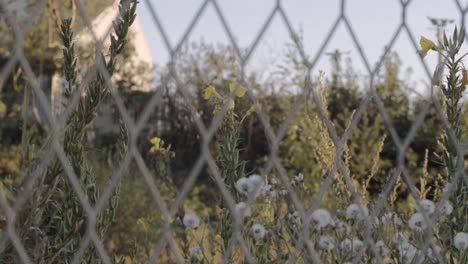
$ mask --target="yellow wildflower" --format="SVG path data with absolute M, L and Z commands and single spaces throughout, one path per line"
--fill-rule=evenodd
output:
M 255 106 L 253 104 L 248 110 L 247 112 L 250 114 L 250 113 L 254 113 L 256 110 Z
M 158 137 L 154 137 L 150 139 L 150 141 L 153 145 L 158 146 L 160 145 L 161 141 L 162 140 Z
M 203 98 L 206 100 L 210 99 L 212 96 L 216 94 L 216 90 L 214 86 L 211 85 L 207 87 L 204 91 Z
M 153 146 L 151 147 L 149 151 L 150 153 L 154 153 L 160 149 L 161 149 L 161 145 L 163 144 L 161 139 L 158 137 L 154 137 L 150 139 L 150 143 L 151 142 Z
M 230 99 L 229 98 L 228 111 L 233 110 L 234 110 L 235 104 L 234 100 Z M 225 101 L 224 103 L 226 103 Z
M 234 92 L 232 91 L 236 90 L 236 96 L 239 98 L 241 98 L 245 95 L 246 91 L 245 89 L 242 85 L 238 84 L 234 83 L 236 82 L 231 82 L 229 85 L 230 92 Z
M 427 54 L 429 50 L 432 50 L 437 51 L 437 47 L 435 43 L 432 41 L 422 36 L 421 35 L 420 42 L 421 50 L 420 52 L 423 58 L 424 57 L 427 55 Z

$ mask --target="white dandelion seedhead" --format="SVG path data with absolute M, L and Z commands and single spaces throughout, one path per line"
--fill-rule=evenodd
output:
M 314 229 L 318 230 L 323 229 L 334 224 L 334 220 L 332 218 L 330 214 L 327 210 L 319 208 L 312 213 L 309 218 L 312 223 Z
M 235 212 L 240 219 L 244 219 L 246 217 L 250 216 L 251 211 L 249 206 L 245 202 L 241 202 L 237 204 L 236 204 L 235 208 Z
M 440 206 L 440 212 L 444 215 L 450 215 L 453 211 L 453 207 L 452 205 L 449 201 L 445 200 L 445 202 L 444 200 Z
M 409 225 L 410 229 L 417 231 L 422 231 L 428 227 L 427 223 L 422 213 L 414 213 L 411 217 L 409 221 Z
M 263 178 L 259 175 L 258 174 L 254 174 L 247 178 L 244 178 L 246 177 L 241 178 L 236 182 L 235 187 L 237 191 L 245 195 L 250 198 L 256 198 L 261 194 L 263 186 L 264 186 L 264 182 Z
M 343 234 L 349 234 L 351 232 L 351 228 L 346 222 L 342 221 L 337 221 L 335 225 L 335 228 L 338 233 Z
M 417 212 L 421 212 L 421 209 L 424 210 L 425 213 L 431 215 L 429 214 L 433 214 L 435 211 L 435 205 L 432 201 L 425 199 L 419 202 L 419 206 L 416 209 Z
M 437 246 L 434 246 L 434 251 L 433 249 L 429 247 L 427 250 L 427 254 L 426 255 L 431 261 L 436 262 L 438 261 L 437 255 L 441 255 L 440 254 L 442 250 L 441 247 Z
M 368 216 L 368 208 L 360 204 L 352 204 L 348 206 L 346 210 L 346 216 L 351 219 L 360 220 L 362 220 Z
M 393 238 L 393 242 L 396 244 L 401 244 L 408 243 L 408 239 L 406 235 L 402 232 L 397 232 L 394 236 Z
M 382 224 L 389 226 L 400 226 L 404 223 L 403 222 L 400 217 L 396 214 L 392 212 L 386 212 L 381 218 Z
M 355 254 L 361 251 L 364 247 L 364 245 L 362 241 L 358 239 L 352 240 L 351 240 L 347 238 L 340 243 L 340 248 L 345 252 L 351 252 L 354 254 Z
M 335 243 L 334 238 L 329 235 L 321 235 L 318 242 L 319 249 L 320 248 L 324 250 L 333 250 L 335 247 Z
M 467 250 L 468 248 L 468 233 L 462 232 L 460 232 L 456 234 L 454 238 L 454 245 L 457 249 L 461 251 L 463 250 Z
M 261 192 L 262 196 L 268 198 L 272 198 L 276 197 L 276 191 L 274 189 L 274 185 L 267 184 L 262 187 Z
M 236 183 L 235 182 L 235 187 L 237 191 L 247 196 L 249 192 L 249 182 L 247 178 L 243 177 L 243 178 L 238 179 Z
M 264 226 L 260 224 L 254 224 L 251 228 L 252 235 L 253 235 L 256 240 L 259 240 L 264 238 L 266 234 L 266 230 Z
M 389 248 L 388 248 L 383 240 L 380 240 L 376 242 L 375 245 L 376 248 L 381 257 L 384 257 L 389 256 L 389 255 L 391 252 Z
M 193 214 L 185 214 L 183 218 L 183 223 L 186 227 L 196 229 L 200 224 L 200 219 L 197 215 Z
M 342 250 L 347 252 L 352 250 L 352 246 L 353 244 L 351 240 L 347 238 L 342 241 L 341 240 L 340 247 Z
M 414 261 L 415 258 L 418 253 L 418 249 L 416 247 L 409 243 L 402 243 L 404 244 L 400 244 L 398 248 L 399 252 L 399 258 L 402 263 L 420 263 Z

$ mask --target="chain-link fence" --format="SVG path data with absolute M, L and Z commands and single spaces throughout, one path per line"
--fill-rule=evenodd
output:
M 203 1 L 179 42 L 172 46 L 158 12 L 157 4 L 150 0 L 140 3 L 149 13 L 171 57 L 167 66 L 165 79 L 170 81 L 184 102 L 199 136 L 200 151 L 171 202 L 167 203 L 152 169 L 138 145 L 140 134 L 145 128 L 156 106 L 165 103 L 163 88 L 150 93 L 143 111 L 134 119 L 130 113 L 121 93 L 111 79 L 119 55 L 125 46 L 128 28 L 133 21 L 135 1 L 123 3 L 114 23 L 106 30 L 113 35 L 108 52 L 101 56 L 107 37 L 101 38 L 92 30 L 92 22 L 85 2 L 77 0 L 70 3 L 70 8 L 89 30 L 96 48 L 96 62 L 77 80 L 70 26 L 54 17 L 54 1 L 39 0 L 31 3 L 20 1 L 2 2 L 1 18 L 7 27 L 0 33 L 13 39 L 2 56 L 0 75 L 0 88 L 9 85 L 19 68 L 43 118 L 42 125 L 47 134 L 39 154 L 21 167 L 21 186 L 9 191 L 7 182 L 2 183 L 0 206 L 4 217 L 0 247 L 5 262 L 44 263 L 115 263 L 104 242 L 107 217 L 111 218 L 123 175 L 132 162 L 139 171 L 160 214 L 159 234 L 148 234 L 154 240 L 147 253 L 148 263 L 278 263 L 380 263 L 434 263 L 463 263 L 467 260 L 466 187 L 468 179 L 464 165 L 468 142 L 463 140 L 463 114 L 461 110 L 466 74 L 462 64 L 456 61 L 463 55 L 453 51 L 466 38 L 461 31 L 438 44 L 428 41 L 426 47 L 444 54 L 448 77 L 439 84 L 421 55 L 420 60 L 433 87 L 404 133 L 394 123 L 376 87 L 378 74 L 397 39 L 406 34 L 417 53 L 422 49 L 407 21 L 409 7 L 413 1 L 400 1 L 399 23 L 379 61 L 372 67 L 347 14 L 347 1 L 341 1 L 339 14 L 331 25 L 319 25 L 331 28 L 328 33 L 320 38 L 321 44 L 312 57 L 306 54 L 282 2 L 277 0 L 252 44 L 245 50 L 239 47 L 218 1 L 212 0 Z M 206 99 L 220 97 L 218 106 L 208 126 L 193 101 L 193 96 L 176 67 L 177 57 L 197 23 L 209 7 L 213 8 L 228 37 L 238 68 L 237 77 L 229 83 L 231 90 L 223 95 L 218 94 L 220 87 L 210 86 L 204 90 Z M 275 18 L 279 18 L 288 30 L 305 73 L 302 89 L 294 95 L 284 120 L 274 128 L 266 107 L 259 99 L 259 94 L 247 78 L 245 68 Z M 368 87 L 341 133 L 330 116 L 328 103 L 314 77 L 318 63 L 339 26 L 345 26 L 369 76 Z M 307 195 L 314 197 L 307 204 L 303 203 L 303 190 L 297 189 L 309 176 L 300 174 L 291 179 L 280 155 L 281 145 L 295 119 L 305 104 L 313 104 L 318 123 L 323 123 L 323 140 L 328 140 L 332 155 L 331 162 L 327 165 L 317 189 Z M 373 106 L 388 136 L 386 142 L 394 148 L 394 166 L 374 200 L 364 199 L 347 163 L 350 153 L 348 144 L 367 110 Z M 94 118 L 96 108 L 108 96 L 114 103 L 122 121 L 120 155 L 116 156 L 114 171 L 99 196 L 89 179 L 92 172 L 85 163 L 84 129 Z M 50 27 L 60 28 L 65 48 L 63 52 L 63 76 L 67 81 L 58 95 L 66 97 L 63 109 L 54 110 L 33 65 L 24 50 L 27 35 L 46 8 Z M 261 181 L 241 170 L 242 161 L 231 168 L 219 157 L 232 141 L 218 141 L 217 133 L 235 136 L 242 122 L 233 117 L 234 101 L 242 97 L 253 107 L 247 113 L 257 119 L 268 144 L 268 153 L 262 166 Z M 421 183 L 407 170 L 407 152 L 427 117 L 434 109 L 436 119 L 444 132 L 439 141 L 441 145 L 441 166 L 445 168 L 444 185 L 433 184 L 433 203 L 421 195 Z M 216 224 L 223 227 L 219 234 L 206 235 L 214 244 L 197 243 L 190 245 L 188 237 L 174 231 L 181 229 L 188 234 L 200 224 L 198 217 L 190 214 L 180 215 L 180 210 L 205 167 L 221 198 L 214 219 L 203 218 L 201 225 L 208 230 Z M 385 205 L 397 184 L 405 185 L 410 196 L 417 202 L 416 213 L 402 217 L 389 215 Z M 339 213 L 318 210 L 324 197 L 336 184 L 340 184 L 350 206 Z M 258 196 L 272 196 L 270 207 L 281 195 L 291 214 L 263 216 L 256 205 Z M 468 8 L 456 0 L 452 3 L 458 8 L 459 30 L 464 26 Z M 81 221 L 81 230 L 67 231 L 66 220 Z M 343 235 L 335 235 L 341 223 L 352 228 Z M 243 220 L 252 211 L 252 219 L 263 219 L 264 224 Z M 285 235 L 279 231 L 292 221 L 296 221 Z M 155 150 L 171 151 L 155 140 Z M 46 204 L 40 209 L 45 197 L 60 204 Z M 385 227 L 383 216 L 390 217 L 391 227 Z M 81 217 L 60 217 L 72 211 Z M 226 151 L 224 161 L 237 153 Z M 17 20 L 19 12 L 25 17 L 20 25 Z M 214 247 L 221 248 L 220 253 L 210 254 Z M 280 185 L 281 189 L 273 197 L 272 190 Z M 60 188 L 71 193 L 53 193 Z M 35 208 L 42 213 L 24 213 Z M 195 241 L 204 236 L 194 232 Z M 213 142 L 220 145 L 220 149 L 213 150 Z M 185 225 L 175 227 L 177 220 Z M 393 233 L 397 238 L 384 236 Z M 66 251 L 71 258 L 63 258 Z

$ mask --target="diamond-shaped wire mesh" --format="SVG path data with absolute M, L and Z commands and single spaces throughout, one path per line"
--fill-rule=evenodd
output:
M 21 69 L 43 115 L 44 129 L 48 131 L 48 141 L 43 150 L 41 156 L 22 172 L 25 176 L 24 182 L 11 201 L 1 188 L 0 207 L 5 217 L 0 244 L 0 256 L 10 248 L 16 256 L 9 260 L 25 263 L 37 262 L 41 253 L 35 241 L 25 240 L 24 226 L 18 226 L 17 222 L 26 206 L 40 193 L 36 187 L 40 186 L 53 166 L 58 166 L 65 183 L 83 211 L 83 229 L 79 243 L 72 247 L 70 263 L 86 263 L 90 248 L 101 263 L 114 263 L 115 261 L 108 252 L 98 228 L 101 217 L 117 191 L 124 172 L 134 163 L 148 189 L 151 198 L 161 215 L 160 232 L 152 245 L 148 247 L 148 263 L 160 263 L 165 250 L 175 263 L 187 263 L 187 253 L 182 249 L 174 231 L 174 219 L 182 217 L 178 213 L 205 166 L 219 192 L 225 211 L 236 212 L 237 193 L 231 192 L 236 189 L 227 183 L 211 146 L 225 119 L 230 112 L 230 102 L 235 99 L 238 91 L 245 89 L 249 103 L 255 107 L 255 116 L 258 120 L 268 143 L 268 156 L 263 168 L 263 181 L 267 180 L 265 175 L 275 173 L 285 189 L 286 196 L 302 221 L 298 229 L 298 237 L 288 257 L 273 263 L 295 263 L 301 259 L 305 263 L 327 263 L 329 251 L 325 251 L 313 240 L 316 234 L 309 232 L 311 226 L 310 215 L 320 207 L 326 194 L 337 180 L 343 183 L 352 200 L 347 202 L 362 205 L 364 201 L 348 168 L 345 156 L 349 154 L 347 146 L 368 108 L 375 107 L 389 137 L 388 142 L 395 147 L 395 167 L 368 214 L 366 206 L 357 206 L 357 214 L 363 215 L 360 237 L 364 250 L 359 250 L 351 261 L 358 264 L 365 255 L 373 255 L 376 263 L 385 263 L 377 239 L 386 240 L 374 234 L 375 218 L 379 217 L 397 182 L 403 182 L 409 190 L 410 196 L 416 200 L 425 225 L 436 226 L 439 215 L 426 212 L 416 185 L 407 167 L 406 160 L 407 151 L 432 108 L 436 109 L 436 115 L 447 135 L 446 139 L 459 159 L 448 188 L 437 205 L 438 210 L 456 191 L 454 187 L 458 181 L 468 185 L 468 180 L 464 167 L 464 156 L 468 146 L 468 142 L 459 142 L 456 129 L 446 115 L 446 106 L 441 104 L 432 91 L 404 137 L 396 126 L 376 88 L 376 81 L 387 56 L 401 35 L 406 34 L 415 51 L 419 50 L 415 35 L 407 21 L 411 1 L 399 1 L 401 11 L 398 25 L 380 58 L 373 67 L 361 45 L 360 37 L 347 13 L 346 0 L 340 0 L 339 14 L 331 25 L 322 25 L 330 28 L 327 34 L 321 37 L 321 44 L 313 57 L 308 56 L 291 24 L 291 20 L 282 1 L 276 1 L 256 37 L 246 50 L 240 48 L 218 0 L 204 0 L 196 11 L 179 42 L 172 44 L 159 14 L 157 5 L 148 0 L 140 4 L 149 12 L 170 56 L 164 81 L 149 97 L 138 118 L 133 118 L 122 94 L 111 79 L 113 68 L 108 57 L 102 57 L 96 52 L 96 63 L 87 71 L 59 116 L 54 113 L 47 94 L 42 89 L 40 76 L 36 76 L 32 65 L 24 51 L 25 38 L 44 9 L 49 9 L 49 15 L 54 13 L 55 0 L 42 0 L 31 4 L 25 23 L 17 23 L 17 13 L 24 12 L 21 1 L 0 3 L 2 17 L 13 40 L 10 52 L 0 71 L 0 88 L 7 84 L 16 69 Z M 86 94 L 92 94 L 96 79 L 102 82 L 124 125 L 128 135 L 127 150 L 121 157 L 101 194 L 93 198 L 83 186 L 83 171 L 77 171 L 75 161 L 63 139 L 63 132 L 70 124 L 69 119 L 81 111 L 80 104 Z M 220 26 L 226 34 L 239 66 L 234 88 L 225 100 L 209 125 L 205 123 L 192 103 L 193 98 L 176 66 L 177 57 L 209 7 L 213 9 Z M 199 136 L 200 152 L 171 203 L 165 200 L 162 188 L 156 181 L 138 144 L 140 137 L 156 106 L 164 105 L 162 86 L 173 85 L 187 107 Z M 275 19 L 279 20 L 289 34 L 306 73 L 304 83 L 283 120 L 277 128 L 273 127 L 267 113 L 246 76 L 247 67 L 262 40 Z M 318 62 L 327 49 L 339 26 L 344 27 L 358 53 L 369 79 L 368 88 L 341 136 L 328 112 L 327 105 L 312 73 L 317 71 Z M 307 103 L 312 103 L 334 150 L 334 159 L 324 176 L 317 192 L 313 194 L 312 203 L 304 204 L 296 190 L 280 155 L 280 147 L 293 121 L 299 114 L 300 108 Z M 214 261 L 231 264 L 234 252 L 240 252 L 246 263 L 258 263 L 257 252 L 252 251 L 252 242 L 244 230 L 245 224 L 238 214 L 232 214 L 232 229 L 222 256 Z M 107 36 L 119 28 L 118 23 L 124 21 L 120 16 L 126 13 L 134 1 L 123 1 L 122 8 L 116 15 L 114 24 L 108 26 L 102 39 L 95 32 L 85 1 L 76 0 L 70 5 L 89 32 L 96 51 L 103 50 Z M 446 251 L 437 251 L 431 228 L 426 228 L 421 233 L 424 243 L 416 255 L 432 250 L 434 263 L 445 263 Z M 457 0 L 452 2 L 458 10 L 461 26 L 465 25 L 465 18 L 468 8 Z M 424 59 L 420 57 L 421 65 L 431 83 L 432 75 Z M 29 232 L 36 232 L 40 227 L 33 219 L 29 223 Z M 254 205 L 254 199 L 250 198 L 246 201 L 249 207 Z M 114 33 L 112 43 L 120 37 L 119 33 Z M 191 263 L 203 263 L 190 258 Z M 61 262 L 52 256 L 49 260 Z M 46 188 L 56 187 L 45 184 Z

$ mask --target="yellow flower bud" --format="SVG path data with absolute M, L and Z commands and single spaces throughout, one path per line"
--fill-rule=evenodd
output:
M 435 43 L 432 41 L 422 36 L 420 39 L 420 43 L 421 49 L 420 54 L 421 52 L 422 57 L 425 57 L 430 49 L 431 50 L 437 51 L 437 47 Z
M 204 98 L 206 100 L 210 99 L 215 93 L 216 95 L 216 90 L 214 86 L 211 85 L 207 87 L 204 91 L 203 99 Z
M 229 85 L 230 92 L 234 92 L 232 91 L 236 90 L 236 96 L 239 98 L 241 98 L 245 95 L 246 91 L 245 89 L 242 85 L 238 84 L 234 83 L 236 82 L 231 82 Z
M 161 139 L 158 137 L 154 137 L 150 139 L 150 142 L 155 146 L 159 146 L 161 142 Z
M 234 100 L 230 99 L 227 102 L 226 98 L 224 101 L 223 99 L 223 106 L 224 104 L 228 104 L 227 106 L 227 110 L 230 111 L 234 109 L 235 108 L 235 104 Z M 219 110 L 222 108 L 217 109 Z

